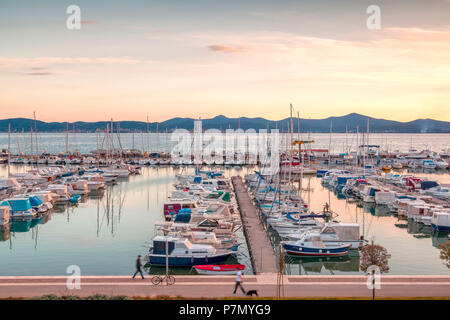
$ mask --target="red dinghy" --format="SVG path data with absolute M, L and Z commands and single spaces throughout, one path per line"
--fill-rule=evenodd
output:
M 237 264 L 235 265 L 199 265 L 192 267 L 196 270 L 198 274 L 213 275 L 232 275 L 236 274 L 237 271 L 241 271 L 245 270 L 246 266 L 244 265 Z

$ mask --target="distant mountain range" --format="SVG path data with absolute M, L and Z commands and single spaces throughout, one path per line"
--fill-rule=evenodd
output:
M 332 122 L 332 132 L 339 133 L 346 132 L 346 127 L 349 132 L 355 132 L 358 126 L 360 132 L 367 131 L 367 119 L 369 119 L 369 130 L 373 133 L 450 133 L 450 122 L 427 119 L 419 119 L 408 122 L 402 122 L 368 117 L 357 113 L 352 113 L 347 115 L 338 117 L 331 117 L 323 119 L 300 119 L 300 126 L 301 132 L 317 132 L 321 133 L 330 132 L 330 125 Z M 252 128 L 256 130 L 263 129 L 273 129 L 277 128 L 281 131 L 287 132 L 290 118 L 277 121 L 269 120 L 262 118 L 249 118 L 245 117 L 235 118 L 230 118 L 220 115 L 210 119 L 202 119 L 202 126 L 204 130 L 213 128 L 223 130 L 240 128 L 246 130 Z M 14 118 L 8 119 L 0 120 L 0 132 L 7 132 L 9 123 L 11 126 L 11 132 L 19 132 L 23 130 L 28 133 L 32 126 L 34 131 L 34 120 L 23 118 Z M 177 117 L 158 123 L 158 132 L 171 131 L 177 128 L 181 128 L 189 130 L 193 130 L 195 118 L 181 118 Z M 106 121 L 94 122 L 82 122 L 81 121 L 68 123 L 69 131 L 86 132 L 94 132 L 97 130 L 106 130 L 107 125 L 112 123 Z M 136 121 L 116 121 L 114 124 L 114 131 L 117 131 L 117 124 L 119 124 L 121 132 L 147 131 L 147 123 Z M 39 132 L 65 132 L 67 127 L 67 122 L 50 122 L 36 121 L 36 127 Z M 157 128 L 157 122 L 153 122 L 149 124 L 149 130 L 154 133 Z M 294 131 L 297 131 L 297 125 L 298 121 L 295 117 L 293 120 L 294 127 Z

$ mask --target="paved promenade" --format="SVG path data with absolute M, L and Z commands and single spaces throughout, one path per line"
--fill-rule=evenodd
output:
M 267 234 L 259 218 L 259 215 L 249 195 L 246 187 L 243 182 L 241 177 L 235 175 L 232 179 L 234 190 L 241 215 L 244 230 L 252 262 L 253 269 L 256 274 L 267 273 L 277 273 L 276 258 L 272 246 L 267 236 Z
M 154 286 L 151 282 L 151 275 L 144 280 L 138 279 L 132 280 L 130 276 L 85 276 L 81 278 L 80 289 L 69 290 L 66 285 L 68 277 L 64 276 L 28 276 L 26 277 L 0 277 L 0 298 L 17 297 L 31 297 L 47 294 L 66 295 L 70 294 L 84 296 L 95 294 L 118 295 L 149 297 L 161 295 L 180 296 L 187 298 L 216 298 L 231 297 L 234 286 L 234 276 L 176 276 L 176 283 L 171 286 L 162 285 Z M 362 276 L 284 276 L 284 287 L 285 297 L 313 298 L 320 297 L 371 297 L 371 291 L 366 286 L 366 277 Z M 376 293 L 376 297 L 450 297 L 450 276 L 381 276 L 381 288 Z M 243 285 L 246 290 L 257 289 L 260 297 L 276 297 L 276 274 L 243 276 Z M 239 291 L 236 296 L 244 296 Z

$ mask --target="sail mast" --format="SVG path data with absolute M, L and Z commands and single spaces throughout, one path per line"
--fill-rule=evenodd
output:
M 147 154 L 149 154 L 149 143 L 150 145 L 149 138 L 149 118 L 147 115 L 147 129 L 146 127 L 147 133 Z
M 330 129 L 329 142 L 328 159 L 328 167 L 330 167 L 331 161 L 331 147 L 332 131 L 332 120 L 330 120 Z
M 11 157 L 10 140 L 11 129 L 11 125 L 9 122 L 8 127 L 8 179 L 10 176 L 10 165 Z
M 35 133 L 35 143 L 36 157 L 38 157 L 38 145 L 37 128 L 36 113 L 35 111 L 33 112 L 35 131 L 34 129 Z
M 69 124 L 70 123 L 66 122 L 66 155 L 70 154 L 69 153 L 68 138 Z

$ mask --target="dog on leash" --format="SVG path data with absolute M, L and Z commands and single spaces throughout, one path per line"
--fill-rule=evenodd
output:
M 258 296 L 258 291 L 256 290 L 250 290 L 246 292 L 246 296 L 254 296 L 252 295 Z

